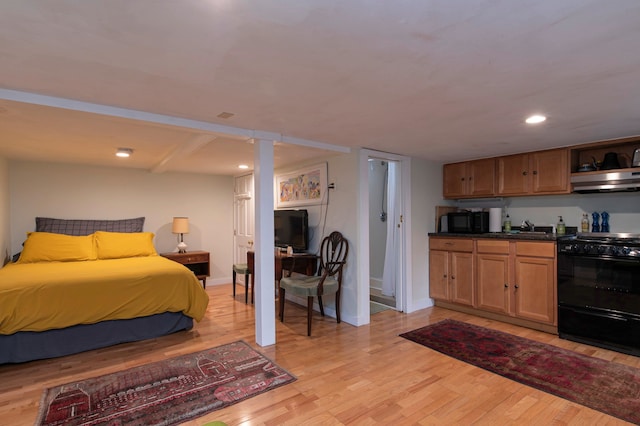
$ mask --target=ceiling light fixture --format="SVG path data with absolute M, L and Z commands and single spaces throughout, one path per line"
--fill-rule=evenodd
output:
M 531 115 L 533 116 L 529 116 L 525 121 L 526 123 L 531 124 L 536 124 L 544 122 L 546 120 L 546 116 L 540 115 Z
M 249 166 L 245 164 L 241 164 L 237 167 L 240 169 L 248 169 L 249 167 Z
M 122 158 L 127 158 L 131 156 L 133 152 L 133 149 L 129 148 L 118 148 L 116 153 L 115 155 Z

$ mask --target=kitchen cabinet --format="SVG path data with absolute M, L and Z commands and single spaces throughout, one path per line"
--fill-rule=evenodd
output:
M 606 154 L 612 152 L 616 153 L 621 168 L 632 168 L 632 160 L 635 150 L 640 148 L 640 137 L 634 137 L 611 140 L 577 146 L 571 148 L 571 171 L 577 173 L 581 165 L 588 164 L 593 164 L 593 162 L 600 166 Z M 607 172 L 605 169 L 603 173 Z
M 556 320 L 556 276 L 555 243 L 549 242 L 515 241 L 479 239 L 476 242 L 476 258 L 477 308 L 483 310 L 555 326 Z
M 495 195 L 495 158 L 490 158 L 443 165 L 443 194 L 444 198 L 460 198 L 491 197 Z
M 439 238 L 432 237 L 429 241 L 430 248 L 429 257 L 430 298 L 463 305 L 473 306 L 475 297 L 474 274 L 473 239 Z
M 558 149 L 506 156 L 497 158 L 497 195 L 506 196 L 554 194 L 570 193 L 570 154 L 568 148 Z
M 510 306 L 513 292 L 509 289 L 510 283 L 510 269 L 511 259 L 509 255 L 509 250 L 510 242 L 505 240 L 477 240 L 477 252 L 476 257 L 477 271 L 476 275 L 477 289 L 477 308 L 488 311 L 504 314 L 509 314 L 511 310 Z

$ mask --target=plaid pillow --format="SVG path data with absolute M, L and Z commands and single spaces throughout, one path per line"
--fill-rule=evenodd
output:
M 145 219 L 144 217 L 116 220 L 74 220 L 36 217 L 36 232 L 45 232 L 62 234 L 78 236 L 89 235 L 96 231 L 117 232 L 125 232 L 129 233 L 136 232 L 142 232 Z

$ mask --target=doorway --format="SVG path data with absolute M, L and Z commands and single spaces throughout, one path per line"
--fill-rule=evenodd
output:
M 387 156 L 370 156 L 367 160 L 368 165 L 369 207 L 369 293 L 370 315 L 389 309 L 402 310 L 401 298 L 403 289 L 403 268 L 402 255 L 403 223 L 401 181 L 401 162 Z
M 253 250 L 254 238 L 254 199 L 253 195 L 254 189 L 253 180 L 254 178 L 253 174 L 240 176 L 235 178 L 234 185 L 234 264 L 247 263 L 247 251 Z M 244 275 L 241 275 L 237 278 L 244 284 Z
M 388 249 L 393 246 L 394 229 L 388 229 L 393 221 L 395 206 L 395 188 L 389 183 L 394 181 L 395 163 L 375 158 L 368 158 L 369 188 L 369 256 L 370 260 L 369 279 L 369 289 L 370 313 L 373 314 L 388 309 L 396 309 L 396 282 L 391 278 L 389 269 L 395 270 L 393 255 L 389 256 Z M 391 212 L 391 221 L 388 220 Z

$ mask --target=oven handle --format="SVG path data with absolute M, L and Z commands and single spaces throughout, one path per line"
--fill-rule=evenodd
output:
M 603 318 L 610 319 L 627 322 L 629 319 L 619 314 L 611 313 L 606 314 L 591 310 L 586 310 L 584 309 L 565 306 L 561 306 L 562 308 L 570 310 L 574 312 Z
M 615 257 L 607 255 L 593 255 L 581 253 L 577 253 L 557 252 L 557 259 L 568 258 L 595 259 L 601 261 L 614 261 L 624 263 L 630 263 L 634 264 L 636 263 L 640 263 L 640 258 L 636 257 Z

